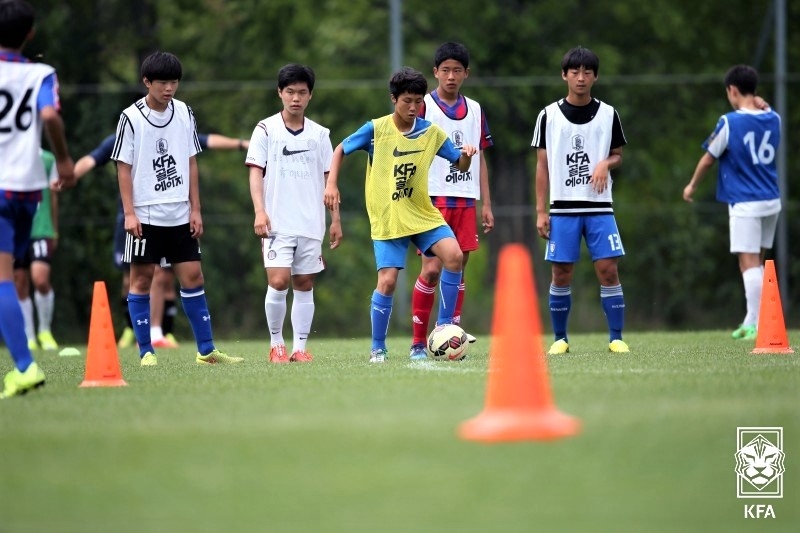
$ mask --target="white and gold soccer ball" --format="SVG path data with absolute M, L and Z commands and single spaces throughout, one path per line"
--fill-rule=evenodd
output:
M 467 354 L 469 343 L 467 335 L 463 329 L 459 326 L 454 324 L 444 324 L 435 327 L 429 336 L 427 344 L 429 352 L 433 359 L 445 361 L 459 361 L 464 359 Z

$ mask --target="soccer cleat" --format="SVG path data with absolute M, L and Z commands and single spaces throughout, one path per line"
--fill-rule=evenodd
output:
M 244 358 L 229 356 L 215 348 L 208 354 L 204 356 L 198 352 L 196 356 L 196 363 L 201 364 L 209 365 L 216 364 L 235 364 L 244 361 Z
M 58 350 L 58 345 L 50 331 L 45 330 L 39 332 L 37 337 L 40 345 L 43 350 Z
M 179 344 L 175 337 L 172 333 L 168 333 L 164 336 L 171 344 L 172 342 L 172 346 L 176 348 L 179 347 Z
M 285 345 L 281 344 L 271 347 L 268 359 L 269 363 L 280 364 L 290 363 L 289 357 L 287 354 Z
M 619 339 L 615 339 L 609 343 L 609 351 L 615 353 L 627 353 L 630 351 L 628 346 L 623 340 Z
M 757 334 L 757 330 L 755 325 L 749 325 L 741 324 L 731 335 L 733 339 L 750 340 L 755 340 Z
M 427 359 L 427 354 L 426 350 L 425 345 L 421 343 L 411 345 L 410 354 L 409 356 L 412 361 L 424 360 Z
M 136 341 L 134 332 L 131 327 L 126 327 L 123 331 L 119 339 L 117 344 L 118 348 L 127 348 L 133 345 L 134 342 Z
M 155 354 L 151 352 L 146 352 L 141 358 L 140 362 L 140 366 L 157 366 L 157 358 Z
M 28 347 L 30 351 L 34 351 L 39 349 L 39 345 L 35 339 L 28 339 Z
M 4 377 L 4 388 L 2 393 L 0 393 L 0 399 L 4 399 L 19 395 L 24 395 L 29 391 L 40 387 L 45 384 L 45 375 L 35 362 L 32 362 L 24 373 L 15 368 Z
M 476 338 L 476 337 L 470 334 L 465 332 L 467 339 L 469 343 L 475 343 L 477 339 Z
M 388 351 L 384 348 L 380 348 L 378 349 L 372 349 L 369 361 L 371 363 L 384 363 L 388 355 Z
M 293 352 L 289 359 L 290 362 L 310 362 L 314 359 L 311 354 L 305 351 L 298 350 Z
M 559 339 L 553 343 L 548 351 L 548 354 L 553 355 L 560 354 L 564 354 L 569 352 L 569 345 L 565 339 Z
M 170 341 L 168 337 L 163 337 L 152 341 L 152 346 L 155 348 L 165 348 L 169 349 L 178 348 L 178 345 L 172 341 Z

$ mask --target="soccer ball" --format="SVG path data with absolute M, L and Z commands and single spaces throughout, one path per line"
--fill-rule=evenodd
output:
M 469 343 L 466 334 L 462 328 L 454 324 L 443 324 L 435 327 L 428 337 L 428 349 L 433 359 L 447 361 L 460 361 L 466 357 Z

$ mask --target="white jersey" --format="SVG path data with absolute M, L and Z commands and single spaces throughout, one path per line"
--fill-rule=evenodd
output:
M 428 174 L 429 190 L 429 196 L 444 196 L 480 199 L 480 157 L 473 157 L 469 168 L 466 172 L 462 172 L 453 164 L 440 157 L 434 159 Z M 468 144 L 479 147 L 481 143 L 482 132 L 481 127 L 481 109 L 479 103 L 464 96 L 468 110 L 466 116 L 460 120 L 455 120 L 448 117 L 441 109 L 430 94 L 426 94 L 424 98 L 425 110 L 425 119 L 441 127 L 446 133 L 456 147 L 460 149 L 463 145 Z
M 6 61 L 0 61 L 0 190 L 21 192 L 38 191 L 49 187 L 44 165 L 40 156 L 42 125 L 37 107 L 37 100 L 42 82 L 55 71 L 51 66 L 44 64 Z
M 255 128 L 251 138 L 245 163 L 249 166 L 254 166 L 264 169 L 263 190 L 264 207 L 271 221 L 271 234 L 298 236 L 322 240 L 325 233 L 325 209 L 323 200 L 326 181 L 325 173 L 329 171 L 333 152 L 328 129 L 307 118 L 301 131 L 291 133 L 286 127 L 280 112 L 259 122 Z
M 193 113 L 185 103 L 172 99 L 164 112 L 151 110 L 143 97 L 122 112 L 118 125 L 115 143 L 111 159 L 132 165 L 133 203 L 136 215 L 142 223 L 160 226 L 175 226 L 188 223 L 190 214 L 189 195 L 190 188 L 189 159 L 201 151 Z
M 594 191 L 590 182 L 596 164 L 609 156 L 612 137 L 612 130 L 615 111 L 613 107 L 601 102 L 594 118 L 585 124 L 575 124 L 565 117 L 556 101 L 545 108 L 546 120 L 545 137 L 549 176 L 550 214 L 573 214 L 612 213 L 612 180 L 609 172 L 608 187 L 601 193 Z

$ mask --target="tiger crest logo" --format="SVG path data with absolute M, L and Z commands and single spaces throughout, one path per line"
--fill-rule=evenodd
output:
M 737 480 L 737 498 L 782 498 L 783 479 L 785 454 L 782 450 L 782 428 L 737 428 L 737 444 L 739 448 L 735 453 Z

